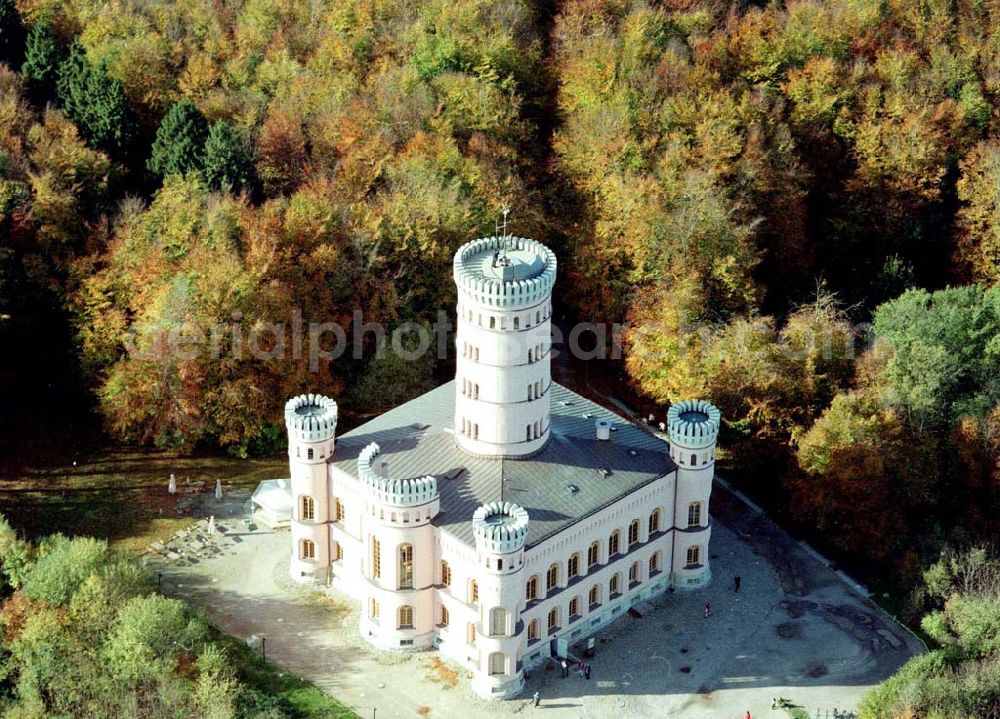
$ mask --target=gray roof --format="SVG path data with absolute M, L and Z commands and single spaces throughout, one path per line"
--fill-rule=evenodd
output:
M 356 462 L 359 451 L 372 442 L 378 443 L 387 462 L 390 477 L 404 479 L 432 475 L 437 478 L 442 508 L 434 523 L 466 544 L 473 545 L 472 516 L 478 506 L 493 501 L 511 501 L 524 507 L 530 516 L 526 545 L 531 546 L 569 525 L 593 513 L 643 485 L 675 470 L 664 442 L 608 410 L 554 382 L 552 386 L 551 439 L 541 451 L 525 460 L 476 457 L 459 448 L 453 436 L 455 387 L 453 380 L 393 409 L 337 438 L 335 453 L 328 461 L 349 475 L 357 476 Z M 610 441 L 597 440 L 594 426 L 597 419 L 610 421 L 613 429 Z

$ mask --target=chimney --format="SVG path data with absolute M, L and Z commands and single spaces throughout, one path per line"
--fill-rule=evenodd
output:
M 606 420 L 597 420 L 595 423 L 596 437 L 597 439 L 606 441 L 610 439 L 610 435 L 611 423 Z

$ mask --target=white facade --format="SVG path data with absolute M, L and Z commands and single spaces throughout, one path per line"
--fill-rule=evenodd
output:
M 291 576 L 298 581 L 332 584 L 361 602 L 360 632 L 374 645 L 389 650 L 436 648 L 471 671 L 473 688 L 483 697 L 508 698 L 523 689 L 523 671 L 557 652 L 562 639 L 570 646 L 626 612 L 631 605 L 672 587 L 689 590 L 709 582 L 709 504 L 720 415 L 708 402 L 682 402 L 669 409 L 669 445 L 658 444 L 656 469 L 643 476 L 631 467 L 646 455 L 617 438 L 629 431 L 648 436 L 609 415 L 595 422 L 589 412 L 573 415 L 562 406 L 565 436 L 553 429 L 549 344 L 554 255 L 539 242 L 509 237 L 474 241 L 456 252 L 454 273 L 459 290 L 454 426 L 435 428 L 426 454 L 440 455 L 443 470 L 424 474 L 412 448 L 422 427 L 362 426 L 341 440 L 357 450 L 356 461 L 333 455 L 337 404 L 326 398 L 304 394 L 286 406 L 293 499 Z M 486 488 L 504 498 L 512 477 L 534 457 L 572 456 L 585 440 L 596 465 L 552 468 L 531 475 L 541 495 L 580 497 L 577 515 L 556 523 L 539 512 L 534 535 L 531 514 L 547 507 L 524 507 L 506 498 L 467 506 Z M 479 479 L 495 469 L 496 488 Z M 580 439 L 581 422 L 590 427 L 588 438 Z M 616 479 L 628 489 L 615 496 Z

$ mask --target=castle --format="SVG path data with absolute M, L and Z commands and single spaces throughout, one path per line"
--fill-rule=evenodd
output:
M 475 240 L 458 249 L 452 271 L 458 290 L 456 379 L 394 409 L 340 437 L 336 437 L 337 404 L 326 396 L 304 395 L 290 399 L 285 408 L 293 501 L 291 575 L 297 581 L 333 585 L 361 602 L 360 633 L 376 647 L 397 650 L 436 648 L 472 672 L 474 691 L 487 698 L 511 697 L 522 689 L 524 671 L 574 645 L 643 600 L 669 589 L 697 588 L 709 582 L 709 506 L 720 412 L 706 401 L 685 401 L 671 406 L 668 416 L 668 443 L 552 381 L 550 363 L 552 295 L 557 261 L 550 248 L 530 239 L 506 236 Z

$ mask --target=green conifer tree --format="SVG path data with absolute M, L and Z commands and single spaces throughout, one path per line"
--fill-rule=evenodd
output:
M 150 172 L 163 177 L 170 174 L 183 173 L 193 170 L 203 170 L 206 137 L 208 133 L 207 121 L 193 103 L 185 100 L 174 104 L 164 117 L 157 131 L 147 166 Z
M 28 80 L 40 100 L 46 100 L 54 96 L 60 61 L 59 51 L 54 37 L 49 27 L 44 24 L 38 24 L 31 28 L 27 38 L 24 62 L 22 66 L 22 73 Z
M 238 134 L 227 122 L 221 120 L 211 124 L 204 150 L 204 170 L 205 178 L 211 188 L 238 190 L 248 186 L 251 176 L 251 165 L 245 144 Z
M 74 42 L 68 58 L 60 64 L 56 88 L 60 105 L 65 113 L 80 129 L 85 138 L 94 146 L 105 150 L 119 158 L 123 155 L 131 136 L 131 118 L 122 83 L 109 76 L 103 63 L 96 67 L 91 66 L 82 47 L 78 42 Z

